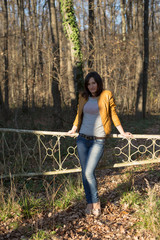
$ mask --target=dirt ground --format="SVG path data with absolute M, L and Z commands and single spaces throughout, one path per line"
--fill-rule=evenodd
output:
M 13 230 L 8 228 L 8 223 L 0 222 L 0 231 L 1 233 L 0 240 L 12 240 L 21 239 L 25 240 L 29 239 L 32 234 L 38 230 L 42 229 L 48 233 L 52 233 L 49 238 L 43 238 L 46 239 L 74 239 L 91 240 L 110 239 L 119 240 L 123 239 L 142 240 L 150 240 L 159 239 L 151 233 L 145 230 L 140 231 L 138 227 L 134 227 L 140 220 L 134 214 L 135 210 L 131 209 L 128 205 L 120 205 L 120 199 L 123 192 L 134 187 L 134 189 L 142 190 L 146 188 L 146 178 L 151 186 L 155 184 L 159 185 L 159 166 L 153 167 L 151 171 L 147 166 L 138 171 L 133 171 L 133 168 L 123 169 L 102 170 L 97 172 L 98 186 L 102 209 L 102 214 L 98 217 L 90 216 L 86 216 L 84 212 L 85 206 L 85 200 L 80 201 L 72 204 L 69 208 L 64 211 L 54 212 L 45 212 L 45 211 L 34 218 L 27 220 L 23 220 L 19 225 L 17 229 Z

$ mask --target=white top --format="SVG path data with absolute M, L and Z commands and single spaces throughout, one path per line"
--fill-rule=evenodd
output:
M 89 136 L 104 137 L 106 136 L 103 125 L 102 126 L 102 121 L 100 116 L 98 104 L 98 99 L 96 98 L 89 97 L 88 101 L 87 102 L 84 106 L 83 111 L 83 118 L 81 127 L 79 133 L 81 133 Z

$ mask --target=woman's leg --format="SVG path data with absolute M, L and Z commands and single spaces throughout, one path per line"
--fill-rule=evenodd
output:
M 86 164 L 85 171 L 84 175 L 87 182 L 89 186 L 89 203 L 98 203 L 99 201 L 97 187 L 97 183 L 95 175 L 95 170 L 97 165 L 99 161 L 102 156 L 104 148 L 104 140 L 94 140 L 93 143 L 90 148 L 88 152 L 87 162 Z
M 90 145 L 89 146 L 89 141 L 79 136 L 78 135 L 77 141 L 77 145 L 78 155 L 79 157 L 82 170 L 82 179 L 85 192 L 87 203 L 89 204 L 91 203 L 90 198 L 90 188 L 87 180 L 85 176 L 85 171 L 87 163 L 87 159 Z
M 78 137 L 77 142 L 78 155 L 79 155 L 81 165 L 82 169 L 82 178 L 85 192 L 86 196 L 87 203 L 90 204 L 95 203 L 99 201 L 98 196 L 97 189 L 97 185 L 95 175 L 95 169 L 103 153 L 104 145 L 104 140 L 87 140 L 81 137 Z

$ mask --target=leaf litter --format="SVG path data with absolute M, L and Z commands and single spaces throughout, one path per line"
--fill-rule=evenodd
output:
M 92 240 L 110 239 L 117 240 L 125 239 L 138 240 L 154 240 L 158 239 L 154 234 L 144 229 L 140 230 L 136 225 L 140 220 L 135 216 L 135 210 L 124 204 L 120 204 L 120 198 L 122 194 L 128 187 L 132 189 L 133 187 L 139 189 L 140 191 L 144 191 L 146 184 L 146 177 L 151 185 L 159 182 L 160 178 L 158 174 L 149 174 L 147 167 L 141 167 L 141 170 L 137 172 L 132 170 L 132 168 L 125 169 L 103 170 L 97 172 L 98 187 L 102 208 L 102 214 L 98 217 L 90 215 L 85 215 L 84 211 L 86 204 L 84 200 L 73 203 L 71 206 L 64 210 L 60 210 L 56 212 L 47 210 L 40 214 L 35 215 L 30 219 L 20 219 L 17 228 L 13 229 L 11 226 L 11 222 L 0 222 L 0 240 L 17 240 L 15 239 L 25 240 L 34 239 L 30 237 L 41 229 L 46 232 L 48 237 L 43 239 L 62 239 L 73 240 L 71 239 Z M 128 176 L 128 171 L 134 180 L 129 187 L 130 181 L 131 182 Z M 155 171 L 159 172 L 159 167 L 155 166 Z M 159 192 L 160 188 L 157 188 L 157 192 Z

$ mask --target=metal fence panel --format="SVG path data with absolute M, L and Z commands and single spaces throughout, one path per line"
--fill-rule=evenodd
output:
M 81 171 L 79 160 L 77 153 L 76 140 L 77 134 L 69 136 L 67 132 L 36 131 L 32 130 L 8 129 L 0 128 L 0 172 L 1 178 L 16 176 L 25 176 L 48 175 L 52 175 L 68 173 L 79 172 Z M 113 134 L 106 139 L 105 149 L 103 157 L 98 168 L 119 167 L 132 166 L 134 165 L 160 162 L 160 135 L 134 135 L 134 139 L 123 139 L 121 135 Z

